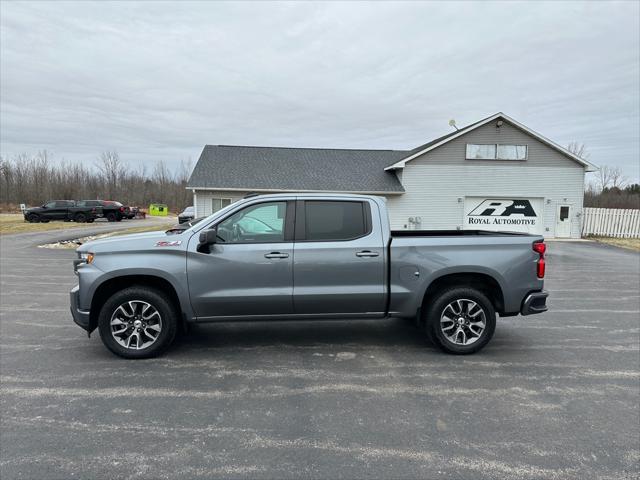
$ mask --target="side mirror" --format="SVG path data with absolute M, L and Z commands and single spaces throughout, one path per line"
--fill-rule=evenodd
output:
M 216 228 L 210 229 L 204 231 L 199 234 L 199 243 L 202 245 L 209 245 L 217 243 L 217 226 Z

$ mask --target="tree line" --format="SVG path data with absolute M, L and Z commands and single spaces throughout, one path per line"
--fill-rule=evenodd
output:
M 0 158 L 0 208 L 4 211 L 16 210 L 21 203 L 31 206 L 41 205 L 48 200 L 63 199 L 79 200 L 92 199 L 115 200 L 127 205 L 148 208 L 150 203 L 163 203 L 169 206 L 170 211 L 177 212 L 192 204 L 192 192 L 185 190 L 191 169 L 189 162 L 181 162 L 175 170 L 170 169 L 161 160 L 149 172 L 145 166 L 133 169 L 121 160 L 117 152 L 103 152 L 95 162 L 78 163 L 60 162 L 52 162 L 50 155 L 45 150 L 33 155 L 21 154 L 11 158 Z
M 601 165 L 594 174 L 595 178 L 590 181 L 585 187 L 584 198 L 584 207 L 630 209 L 640 209 L 640 184 L 631 184 L 620 168 L 606 165 Z M 573 142 L 568 145 L 567 149 L 579 157 L 588 160 L 591 155 L 585 145 L 575 142 Z

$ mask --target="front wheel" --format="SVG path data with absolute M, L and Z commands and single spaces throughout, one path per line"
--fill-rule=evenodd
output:
M 136 359 L 153 357 L 158 355 L 171 345 L 176 335 L 178 315 L 174 306 L 166 300 L 166 295 L 154 289 L 141 286 L 136 286 L 124 289 L 116 293 L 107 300 L 100 311 L 98 322 L 98 327 L 101 339 L 105 346 L 113 353 L 124 358 Z
M 481 350 L 491 339 L 495 331 L 496 317 L 494 307 L 484 293 L 473 288 L 463 287 L 446 290 L 436 295 L 426 312 L 425 324 L 428 336 L 439 348 L 448 353 L 457 354 L 470 354 Z

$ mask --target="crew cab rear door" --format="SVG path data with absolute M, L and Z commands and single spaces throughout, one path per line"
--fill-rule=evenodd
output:
M 385 272 L 385 254 L 380 221 L 372 215 L 372 207 L 377 215 L 377 206 L 366 200 L 347 199 L 342 200 L 338 197 L 329 199 L 306 199 L 296 201 L 295 237 L 293 269 L 294 273 L 293 297 L 295 315 L 329 315 L 338 317 L 342 314 L 384 316 L 386 302 L 384 276 Z

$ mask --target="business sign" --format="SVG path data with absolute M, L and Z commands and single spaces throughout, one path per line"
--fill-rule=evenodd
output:
M 466 197 L 464 207 L 464 229 L 488 230 L 497 231 L 510 231 L 539 234 L 543 234 L 543 198 L 502 198 L 480 197 Z

